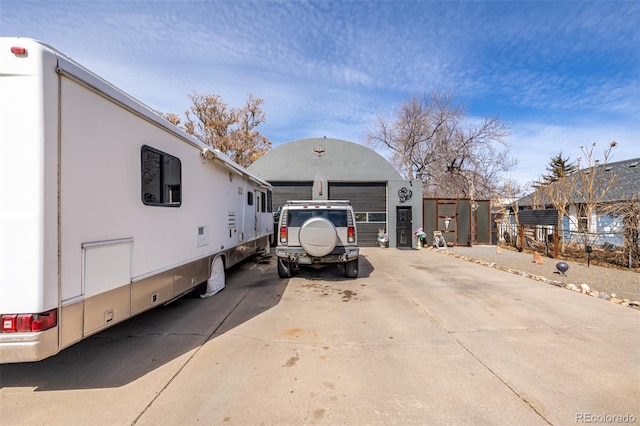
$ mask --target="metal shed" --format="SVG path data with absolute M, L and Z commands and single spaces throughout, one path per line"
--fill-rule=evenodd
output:
M 356 213 L 358 225 L 358 241 L 360 246 L 376 246 L 379 230 L 383 230 L 389 235 L 389 247 L 416 247 L 416 240 L 411 236 L 414 229 L 422 226 L 421 182 L 404 180 L 384 158 L 366 146 L 344 140 L 325 138 L 311 138 L 285 143 L 274 148 L 251 165 L 250 170 L 273 185 L 273 204 L 274 210 L 288 199 L 350 200 Z

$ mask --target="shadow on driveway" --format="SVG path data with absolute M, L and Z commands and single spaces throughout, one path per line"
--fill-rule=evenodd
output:
M 308 266 L 302 266 L 299 271 L 294 271 L 293 277 L 300 277 L 309 280 L 340 281 L 356 281 L 359 279 L 369 277 L 374 270 L 373 266 L 365 255 L 360 254 L 359 258 L 358 273 L 358 278 L 346 278 L 343 264 L 323 265 L 318 267 Z
M 171 363 L 182 357 L 192 357 L 197 349 L 209 341 L 260 315 L 278 305 L 289 283 L 289 279 L 281 279 L 276 275 L 274 256 L 268 264 L 261 264 L 249 261 L 227 271 L 226 287 L 219 293 L 209 299 L 202 299 L 194 292 L 170 304 L 142 313 L 67 348 L 56 355 L 38 362 L 0 365 L 0 384 L 3 388 L 28 387 L 38 391 L 109 388 L 124 386 L 167 364 Z M 332 266 L 321 269 L 304 268 L 295 275 L 307 280 L 343 281 L 347 283 L 357 283 L 358 279 L 346 279 L 343 268 Z M 374 269 L 366 256 L 360 255 L 359 278 L 368 277 Z M 186 358 L 177 365 L 187 363 Z
M 150 372 L 181 357 L 191 357 L 196 353 L 189 353 L 200 347 L 208 341 L 278 305 L 289 281 L 279 279 L 275 270 L 275 262 L 272 258 L 269 264 L 260 264 L 250 261 L 227 271 L 226 287 L 212 298 L 200 299 L 198 294 L 192 293 L 166 306 L 159 307 L 138 315 L 86 339 L 47 359 L 35 363 L 6 364 L 0 366 L 0 384 L 3 388 L 32 387 L 36 391 L 107 388 L 124 386 L 144 376 Z M 187 362 L 186 358 L 180 364 Z

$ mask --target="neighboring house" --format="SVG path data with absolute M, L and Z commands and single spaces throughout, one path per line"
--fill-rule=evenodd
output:
M 619 217 L 614 217 L 603 212 L 603 206 L 625 201 L 640 199 L 640 158 L 626 160 L 605 164 L 579 170 L 571 176 L 552 184 L 556 192 L 565 194 L 563 199 L 568 207 L 567 213 L 562 220 L 561 231 L 566 239 L 572 239 L 580 235 L 591 234 L 590 243 L 599 245 L 609 243 L 616 245 L 620 245 L 623 228 Z M 517 205 L 518 210 L 529 209 L 555 208 L 545 189 L 539 189 L 534 192 L 518 200 Z M 589 187 L 591 187 L 591 197 L 589 197 Z

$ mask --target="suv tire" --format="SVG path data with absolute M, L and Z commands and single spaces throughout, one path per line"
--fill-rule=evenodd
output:
M 338 241 L 336 229 L 332 222 L 325 218 L 319 217 L 313 217 L 305 221 L 301 227 L 299 233 L 299 239 L 301 247 L 311 256 L 320 257 L 325 256 L 333 251 Z

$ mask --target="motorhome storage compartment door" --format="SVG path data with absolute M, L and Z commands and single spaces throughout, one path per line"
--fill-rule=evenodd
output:
M 130 316 L 130 289 L 133 239 L 123 239 L 86 243 L 82 244 L 83 252 L 83 285 L 85 297 L 85 321 L 84 332 L 86 336 L 100 329 L 123 320 Z
M 131 279 L 131 256 L 133 239 L 122 239 L 118 240 L 114 240 L 86 243 L 82 243 L 84 262 L 84 289 L 85 299 L 130 283 Z

